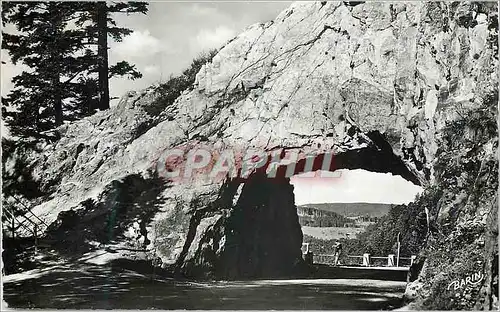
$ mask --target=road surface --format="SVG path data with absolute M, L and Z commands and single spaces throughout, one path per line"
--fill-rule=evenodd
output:
M 143 274 L 122 268 L 84 263 L 55 266 L 43 269 L 38 269 L 18 274 L 4 276 L 4 299 L 10 308 L 91 309 L 274 309 L 284 309 L 317 310 L 321 309 L 338 310 L 386 310 L 401 307 L 403 303 L 401 299 L 405 288 L 406 282 L 362 279 L 304 279 L 202 282 L 176 280 L 152 274 Z

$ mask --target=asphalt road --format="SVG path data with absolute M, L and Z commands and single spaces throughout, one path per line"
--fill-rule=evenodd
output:
M 81 263 L 52 267 L 4 277 L 4 299 L 10 308 L 90 309 L 297 309 L 318 310 L 322 309 L 335 310 L 367 310 L 394 309 L 403 305 L 401 298 L 405 288 L 405 282 L 362 279 L 306 279 L 284 280 L 229 281 L 209 282 L 182 281 L 151 274 L 142 274 L 122 268 Z

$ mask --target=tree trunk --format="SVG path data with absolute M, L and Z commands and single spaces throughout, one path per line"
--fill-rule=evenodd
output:
M 99 87 L 99 109 L 104 110 L 109 108 L 109 91 L 108 68 L 108 63 L 107 22 L 107 6 L 105 1 L 99 1 L 97 4 L 97 17 L 98 39 L 98 59 L 99 63 L 98 65 Z
M 61 53 L 59 44 L 61 27 L 62 21 L 62 17 L 57 7 L 51 7 L 50 9 L 53 14 L 53 19 L 52 23 L 53 27 L 53 38 L 54 42 L 52 60 L 53 58 L 53 72 L 52 81 L 54 93 L 53 95 L 54 105 L 55 123 L 55 127 L 61 126 L 63 122 L 62 101 L 62 87 L 60 82 L 61 70 Z
M 55 126 L 57 127 L 61 125 L 62 125 L 63 119 L 62 107 L 61 90 L 60 79 L 60 75 L 58 70 L 56 70 L 56 74 L 55 74 L 53 82 L 55 91 L 54 98 L 54 102 L 55 122 Z M 56 67 L 58 67 L 57 64 Z

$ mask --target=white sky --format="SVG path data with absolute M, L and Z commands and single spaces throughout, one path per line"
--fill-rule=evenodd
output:
M 110 60 L 114 61 L 123 59 L 135 64 L 143 74 L 144 78 L 138 81 L 126 81 L 122 79 L 113 79 L 110 84 L 111 93 L 116 96 L 128 90 L 135 90 L 147 87 L 154 83 L 165 81 L 172 74 L 177 74 L 189 66 L 192 60 L 201 53 L 221 46 L 252 24 L 273 20 L 280 12 L 289 6 L 291 2 L 158 2 L 152 2 L 149 6 L 149 13 L 145 15 L 117 16 L 118 23 L 136 31 L 121 43 L 116 43 L 111 46 L 110 55 Z
M 338 170 L 329 177 L 305 177 L 298 175 L 292 177 L 291 182 L 294 186 L 295 201 L 297 205 L 313 203 L 344 202 L 342 203 L 355 202 L 379 203 L 396 204 L 405 204 L 413 201 L 417 193 L 421 192 L 422 188 L 413 184 L 399 176 L 394 176 L 389 173 L 377 173 L 359 169 L 357 170 Z
M 128 90 L 139 90 L 168 79 L 169 75 L 178 74 L 190 64 L 191 60 L 204 51 L 219 47 L 252 24 L 272 20 L 284 9 L 289 6 L 291 2 L 150 2 L 148 14 L 116 15 L 117 24 L 135 31 L 118 44 L 110 40 L 110 64 L 124 59 L 136 65 L 143 75 L 142 79 L 132 81 L 124 79 L 112 79 L 110 83 L 110 92 L 112 97 L 120 97 Z M 363 170 L 342 170 L 340 177 L 321 179 L 301 178 L 297 176 L 292 178 L 297 204 L 335 202 L 407 203 L 412 200 L 421 189 L 398 176 L 368 172 Z M 6 95 L 12 86 L 10 79 L 19 73 L 23 68 L 11 64 L 6 53 L 2 50 L 2 58 L 7 64 L 2 65 L 1 95 Z M 2 135 L 6 134 L 2 121 Z

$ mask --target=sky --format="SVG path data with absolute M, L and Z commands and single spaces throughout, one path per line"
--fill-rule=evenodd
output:
M 196 56 L 215 48 L 219 48 L 246 28 L 253 24 L 272 20 L 283 10 L 289 6 L 291 2 L 162 2 L 152 2 L 149 6 L 149 13 L 145 15 L 116 16 L 119 24 L 133 29 L 134 33 L 122 42 L 111 45 L 110 61 L 126 60 L 136 65 L 145 77 L 138 81 L 127 81 L 116 79 L 110 82 L 111 93 L 115 96 L 129 90 L 137 90 L 168 79 L 171 74 L 177 74 L 189 66 L 191 62 Z
M 134 81 L 114 78 L 110 82 L 110 93 L 112 97 L 120 97 L 130 90 L 140 90 L 154 84 L 166 81 L 170 75 L 176 75 L 189 66 L 193 58 L 204 52 L 220 47 L 250 25 L 272 20 L 283 10 L 289 6 L 291 2 L 278 1 L 274 2 L 150 2 L 148 15 L 137 14 L 127 15 L 117 14 L 115 18 L 119 26 L 130 28 L 134 32 L 121 42 L 110 42 L 109 52 L 110 64 L 125 60 L 136 66 L 143 73 L 143 78 Z M 295 187 L 296 203 L 353 202 L 391 203 L 397 204 L 410 202 L 421 189 L 398 176 L 370 172 L 362 170 L 341 170 L 337 178 L 317 179 L 293 177 L 292 182 Z M 10 79 L 24 68 L 10 64 L 7 53 L 2 50 L 2 61 L 6 62 L 2 67 L 1 94 L 6 95 L 12 86 Z M 2 122 L 2 136 L 7 132 Z M 112 106 L 119 101 L 113 100 Z
M 273 20 L 280 12 L 289 6 L 291 2 L 194 2 L 185 1 L 181 2 L 150 2 L 148 15 L 138 14 L 115 14 L 115 19 L 119 26 L 133 29 L 133 33 L 121 42 L 110 42 L 110 49 L 109 54 L 110 64 L 125 60 L 135 65 L 143 73 L 143 78 L 138 80 L 114 79 L 110 80 L 110 92 L 112 97 L 119 97 L 129 90 L 141 90 L 155 83 L 167 80 L 171 74 L 177 74 L 189 66 L 193 58 L 206 51 L 220 47 L 252 24 Z M 2 68 L 2 95 L 6 95 L 12 86 L 9 80 L 23 69 L 18 66 L 13 66 L 9 61 L 8 55 L 2 50 L 2 60 L 7 62 Z
M 416 195 L 422 191 L 421 187 L 417 186 L 397 175 L 395 176 L 390 173 L 378 173 L 367 171 L 362 169 L 352 170 L 347 170 L 343 169 L 321 176 L 318 174 L 314 177 L 304 177 L 304 175 L 298 175 L 291 177 L 291 182 L 294 186 L 295 204 L 300 205 L 314 203 L 323 203 L 338 202 L 342 203 L 359 202 L 377 203 L 398 204 L 406 204 L 413 201 Z

